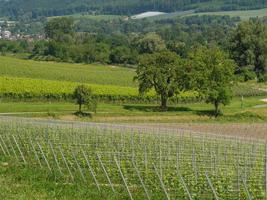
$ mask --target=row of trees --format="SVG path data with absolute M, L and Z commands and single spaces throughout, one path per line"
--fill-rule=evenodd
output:
M 154 89 L 161 98 L 161 108 L 163 111 L 167 110 L 167 100 L 182 91 L 192 90 L 197 91 L 205 97 L 207 103 L 212 103 L 215 108 L 215 115 L 217 116 L 221 113 L 219 108 L 221 104 L 226 105 L 229 103 L 232 97 L 232 87 L 235 81 L 234 71 L 235 69 L 235 62 L 232 60 L 222 51 L 216 46 L 213 45 L 208 47 L 204 46 L 192 51 L 187 59 L 183 59 L 176 54 L 167 50 L 151 53 L 153 54 L 145 54 L 141 57 L 139 65 L 137 69 L 137 75 L 135 78 L 139 84 L 139 90 L 142 95 L 152 89 Z
M 166 50 L 172 51 L 182 58 L 189 58 L 192 49 L 209 44 L 218 44 L 236 63 L 235 73 L 245 81 L 257 78 L 260 81 L 267 81 L 267 25 L 257 19 L 247 21 L 240 23 L 236 28 L 228 29 L 227 35 L 217 20 L 215 22 L 209 18 L 202 18 L 199 22 L 201 25 L 203 20 L 207 19 L 208 28 L 203 28 L 207 25 L 194 26 L 196 25 L 186 26 L 173 26 L 144 34 L 118 34 L 109 36 L 101 34 L 93 34 L 76 32 L 73 20 L 70 18 L 57 18 L 48 22 L 45 28 L 45 32 L 50 41 L 42 41 L 36 44 L 31 57 L 48 56 L 64 61 L 81 62 L 92 63 L 90 62 L 97 62 L 113 64 L 138 65 L 139 56 L 146 53 L 151 53 Z M 219 18 L 217 19 L 230 24 L 229 18 Z M 193 17 L 194 23 L 198 22 Z

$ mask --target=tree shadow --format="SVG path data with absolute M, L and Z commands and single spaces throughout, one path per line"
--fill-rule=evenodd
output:
M 92 118 L 92 114 L 90 113 L 84 112 L 80 111 L 82 112 L 78 111 L 73 114 L 76 115 L 78 117 L 85 117 Z
M 200 116 L 217 117 L 218 117 L 222 114 L 216 115 L 216 114 L 214 110 L 199 110 L 194 112 L 196 113 L 196 114 Z
M 123 108 L 130 111 L 134 111 L 151 112 L 162 112 L 162 109 L 158 106 L 141 105 L 123 105 Z M 193 110 L 187 107 L 174 107 L 170 106 L 172 107 L 168 107 L 167 112 L 186 112 L 191 111 Z

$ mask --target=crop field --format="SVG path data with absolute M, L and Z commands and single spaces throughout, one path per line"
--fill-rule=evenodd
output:
M 75 123 L 54 121 L 34 120 L 19 118 L 0 118 L 0 154 L 6 163 L 16 164 L 18 168 L 29 167 L 39 170 L 48 175 L 49 179 L 57 183 L 57 188 L 66 187 L 70 184 L 78 185 L 78 188 L 88 188 L 93 199 L 201 199 L 205 200 L 218 199 L 265 199 L 267 187 L 266 174 L 266 146 L 265 141 L 251 139 L 189 131 L 184 129 L 168 129 L 162 128 L 90 123 Z M 263 127 L 262 132 L 267 132 Z
M 139 101 L 141 97 L 139 97 L 138 92 L 137 83 L 132 80 L 135 75 L 134 69 L 111 66 L 90 65 L 80 64 L 59 63 L 49 62 L 42 62 L 29 60 L 25 60 L 3 56 L 0 56 L 0 97 L 20 98 L 24 99 L 35 98 L 47 99 L 51 98 L 58 99 L 65 99 L 70 97 L 75 87 L 79 84 L 87 84 L 91 86 L 96 95 L 106 100 L 122 100 Z M 267 91 L 258 90 L 256 85 L 247 85 L 243 84 L 236 87 L 234 89 L 235 96 L 267 96 Z M 178 98 L 183 99 L 197 100 L 198 94 L 194 92 L 186 92 L 180 94 Z M 151 92 L 146 96 L 151 96 L 155 94 Z
M 108 21 L 111 20 L 118 19 L 122 19 L 127 16 L 117 15 L 95 15 L 83 13 L 82 14 L 76 13 L 78 14 L 68 15 L 64 15 L 63 17 L 71 17 L 75 20 L 83 19 L 100 20 Z M 58 16 L 54 17 L 48 17 L 48 20 L 59 17 L 61 17 L 63 16 Z
M 232 17 L 240 17 L 242 21 L 243 20 L 247 20 L 251 18 L 257 18 L 266 17 L 267 15 L 267 8 L 263 9 L 255 10 L 233 11 L 228 11 L 214 12 L 210 12 L 196 13 L 187 15 L 187 16 L 196 15 L 200 15 L 198 16 L 205 15 L 226 15 Z
M 6 77 L 0 77 L 0 97 L 18 99 L 46 99 L 67 100 L 72 98 L 73 91 L 77 86 L 82 84 L 77 82 L 55 81 L 35 79 L 26 78 Z M 143 96 L 139 95 L 138 88 L 131 87 L 127 87 L 112 85 L 105 85 L 89 84 L 85 84 L 90 87 L 91 87 L 93 91 L 95 96 L 99 98 L 99 100 L 116 101 L 138 102 L 138 101 L 142 102 L 156 99 L 154 91 L 152 91 Z M 184 92 L 178 95 L 174 100 L 181 100 L 185 99 L 198 100 L 198 93 L 191 91 L 187 92 Z
M 149 19 L 156 20 L 169 18 L 178 17 L 186 17 L 198 15 L 198 16 L 209 15 L 217 15 L 224 16 L 224 15 L 232 17 L 240 17 L 242 21 L 243 20 L 247 20 L 251 18 L 254 18 L 259 17 L 257 18 L 266 17 L 267 15 L 267 8 L 263 8 L 265 9 L 251 10 L 244 10 L 230 11 L 226 11 L 208 12 L 201 12 L 197 13 L 193 11 L 195 10 L 183 11 L 165 14 L 163 15 L 152 17 Z
M 8 76 L 29 78 L 50 80 L 75 82 L 95 84 L 106 85 L 114 85 L 128 87 L 134 87 L 137 85 L 133 82 L 133 78 L 135 75 L 135 70 L 121 67 L 111 66 L 96 65 L 76 64 L 65 63 L 45 62 L 26 60 L 8 57 L 4 56 L 0 56 L 0 76 Z
M 55 81 L 35 79 L 24 78 L 6 77 L 0 77 L 0 84 L 1 82 L 0 91 L 0 95 L 8 97 L 10 94 L 10 97 L 34 98 L 42 97 L 46 98 L 65 99 L 69 98 L 72 94 L 76 86 L 82 83 L 80 83 L 61 81 Z M 138 92 L 137 88 L 125 87 L 116 86 L 112 85 L 106 85 L 86 84 L 91 87 L 95 94 L 99 96 L 138 96 Z

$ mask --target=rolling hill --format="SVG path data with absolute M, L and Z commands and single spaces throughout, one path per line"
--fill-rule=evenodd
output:
M 237 10 L 258 9 L 267 7 L 267 1 L 257 0 L 183 0 L 151 0 L 147 1 L 139 0 L 68 0 L 8 0 L 10 1 L 0 0 L 0 17 L 7 16 L 13 19 L 28 17 L 37 18 L 41 16 L 58 16 L 79 13 L 86 13 L 109 14 L 130 15 L 150 11 L 173 12 L 181 10 L 188 10 L 192 9 L 203 12 L 204 11 Z

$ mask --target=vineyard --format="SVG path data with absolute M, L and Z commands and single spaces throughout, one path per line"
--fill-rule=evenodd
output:
M 49 178 L 61 184 L 71 183 L 86 186 L 95 192 L 94 199 L 201 199 L 205 200 L 212 199 L 227 199 L 231 200 L 246 199 L 266 199 L 267 182 L 266 175 L 266 145 L 264 141 L 251 139 L 189 131 L 182 129 L 174 129 L 105 124 L 57 122 L 57 121 L 20 119 L 12 118 L 0 118 L 0 155 L 8 161 L 16 163 L 25 167 L 29 166 L 40 169 L 49 174 Z M 263 133 L 267 129 L 262 129 Z
M 25 78 L 5 77 L 0 77 L 0 97 L 14 99 L 41 99 L 68 100 L 72 99 L 72 95 L 74 90 L 80 83 L 61 81 L 54 81 L 34 79 Z M 93 89 L 94 94 L 99 100 L 129 102 L 146 102 L 153 101 L 157 100 L 153 91 L 144 96 L 140 96 L 138 92 L 138 88 L 117 86 L 115 85 L 108 85 L 86 84 Z M 187 100 L 195 101 L 199 98 L 197 92 L 184 92 L 177 96 L 174 100 L 186 101 Z

